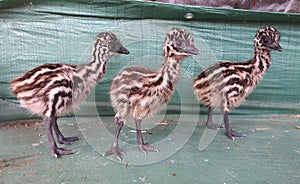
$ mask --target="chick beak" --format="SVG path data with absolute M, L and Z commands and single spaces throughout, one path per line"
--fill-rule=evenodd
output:
M 127 48 L 122 47 L 120 48 L 116 51 L 116 53 L 125 54 L 129 54 L 130 53 L 129 50 L 125 49 Z
M 277 43 L 273 43 L 267 46 L 272 49 L 277 51 L 282 52 L 283 50 L 279 44 Z
M 200 52 L 199 51 L 195 46 L 191 45 L 187 47 L 188 48 L 182 49 L 183 54 L 184 53 L 186 53 L 192 55 L 198 55 Z

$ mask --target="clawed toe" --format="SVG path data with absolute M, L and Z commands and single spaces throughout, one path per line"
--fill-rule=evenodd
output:
M 246 135 L 244 134 L 238 133 L 234 131 L 230 130 L 232 131 L 230 131 L 226 133 L 229 138 L 229 139 L 234 140 L 234 137 L 246 137 Z
M 209 128 L 215 130 L 219 130 L 219 129 L 224 127 L 222 125 L 214 124 L 210 123 L 212 124 L 208 124 L 206 125 L 208 129 Z
M 113 154 L 116 159 L 121 161 L 122 159 L 121 155 L 125 155 L 125 152 L 118 147 L 111 147 L 110 149 L 103 154 L 103 156 L 108 156 L 112 154 Z
M 73 142 L 81 139 L 78 137 L 65 137 L 67 138 L 62 138 L 57 141 L 61 144 L 63 144 L 68 145 L 73 143 Z
M 71 150 L 67 150 L 62 148 L 53 148 L 55 149 L 51 150 L 51 153 L 52 157 L 56 158 L 60 155 L 68 155 L 76 153 L 75 152 Z
M 140 151 L 145 154 L 147 154 L 148 151 L 157 152 L 159 151 L 157 148 L 152 146 L 147 143 L 140 145 L 138 145 L 139 151 Z

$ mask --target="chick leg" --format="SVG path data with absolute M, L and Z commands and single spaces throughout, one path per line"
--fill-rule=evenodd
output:
M 158 151 L 158 149 L 152 146 L 147 143 L 144 143 L 141 131 L 141 124 L 142 120 L 140 119 L 135 119 L 136 127 L 137 136 L 138 146 L 140 151 L 145 154 L 149 151 L 159 152 Z
M 104 153 L 103 156 L 108 156 L 112 154 L 113 154 L 116 159 L 121 160 L 122 160 L 121 154 L 122 155 L 126 154 L 119 148 L 118 141 L 120 132 L 124 124 L 124 121 L 118 118 L 115 118 L 116 130 L 116 131 L 113 144 L 112 145 L 109 150 Z
M 212 122 L 212 113 L 214 109 L 215 108 L 209 107 L 208 108 L 208 116 L 206 125 L 207 127 L 208 128 L 216 130 L 220 130 L 218 129 L 222 128 L 224 127 L 222 125 L 214 124 Z
M 246 135 L 239 133 L 233 131 L 230 125 L 228 114 L 229 113 L 225 111 L 223 117 L 224 122 L 227 136 L 231 139 L 234 140 L 234 137 L 246 137 Z
M 79 140 L 79 137 L 64 137 L 60 130 L 59 129 L 57 123 L 57 117 L 54 117 L 53 120 L 53 126 L 52 124 L 55 133 L 56 133 L 57 138 L 59 143 L 62 144 L 69 145 L 67 144 L 72 144 L 72 142 Z
M 46 129 L 46 131 L 48 138 L 50 146 L 51 156 L 57 158 L 59 154 L 60 155 L 65 155 L 72 154 L 75 153 L 71 150 L 66 150 L 62 148 L 58 148 L 55 141 L 53 136 L 53 132 L 52 130 L 53 124 L 56 120 L 56 118 L 49 118 L 45 117 L 44 120 L 43 119 Z

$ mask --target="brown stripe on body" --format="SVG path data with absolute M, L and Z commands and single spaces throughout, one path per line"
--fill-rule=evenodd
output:
M 60 97 L 61 98 L 67 97 L 68 99 L 72 99 L 72 92 L 67 92 L 69 93 L 62 91 L 59 92 L 54 95 L 54 97 L 53 102 L 51 110 L 51 117 L 57 116 L 56 115 L 56 111 L 60 109 L 56 109 L 56 106 Z

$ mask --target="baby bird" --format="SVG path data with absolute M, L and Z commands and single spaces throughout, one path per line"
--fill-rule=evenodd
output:
M 67 150 L 58 147 L 54 139 L 52 129 L 53 129 L 60 144 L 70 144 L 80 138 L 76 137 L 64 137 L 57 125 L 57 116 L 64 114 L 73 108 L 79 105 L 79 102 L 82 102 L 105 73 L 105 68 L 108 58 L 119 53 L 124 54 L 129 54 L 129 51 L 123 47 L 115 35 L 110 32 L 105 32 L 97 36 L 94 42 L 92 50 L 92 58 L 90 63 L 84 65 L 54 64 L 45 64 L 29 71 L 20 76 L 13 79 L 10 83 L 10 88 L 20 101 L 21 106 L 28 109 L 33 113 L 42 116 L 46 129 L 46 131 L 50 145 L 51 155 L 56 158 L 59 155 L 66 155 L 75 153 L 71 150 Z
M 181 64 L 184 57 L 197 54 L 199 53 L 198 49 L 194 46 L 193 39 L 185 29 L 175 28 L 168 32 L 163 48 L 164 52 L 164 60 L 162 65 L 159 70 L 154 70 L 144 67 L 129 67 L 120 72 L 113 80 L 110 90 L 110 94 L 112 102 L 112 105 L 116 113 L 115 117 L 116 131 L 114 142 L 111 147 L 104 155 L 105 156 L 113 154 L 116 159 L 121 160 L 121 154 L 125 153 L 118 147 L 118 140 L 120 131 L 123 126 L 125 118 L 129 116 L 133 117 L 135 121 L 137 134 L 138 147 L 140 151 L 146 154 L 148 150 L 158 152 L 158 149 L 144 142 L 141 132 L 141 126 L 142 120 L 151 114 L 158 112 L 162 107 L 168 103 L 176 87 L 180 78 Z
M 232 140 L 236 137 L 245 137 L 245 135 L 232 131 L 229 120 L 228 114 L 231 109 L 240 105 L 253 90 L 270 66 L 271 64 L 271 60 L 270 51 L 272 50 L 283 51 L 279 44 L 280 38 L 280 33 L 274 28 L 269 26 L 258 30 L 254 39 L 254 54 L 253 58 L 246 62 L 235 62 L 225 61 L 214 64 L 200 73 L 193 81 L 193 88 L 196 98 L 202 103 L 208 107 L 208 112 L 207 127 L 213 129 L 218 129 L 220 125 L 213 124 L 212 119 L 212 112 L 214 108 L 220 108 L 223 112 L 223 119 L 225 126 L 227 136 Z

